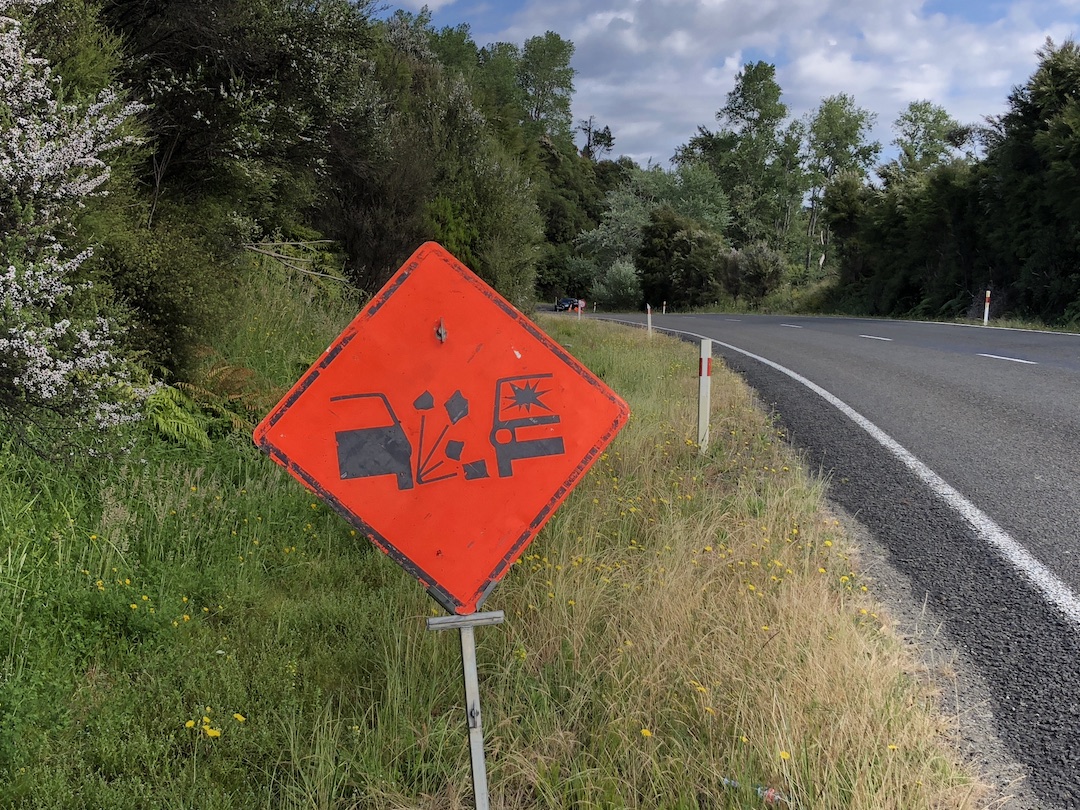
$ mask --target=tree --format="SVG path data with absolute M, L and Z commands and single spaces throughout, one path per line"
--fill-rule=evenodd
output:
M 669 307 L 684 308 L 703 306 L 717 301 L 722 271 L 728 260 L 729 252 L 718 235 L 700 228 L 668 207 L 664 206 L 652 212 L 644 229 L 636 263 L 645 302 L 657 306 L 665 300 Z
M 571 138 L 571 101 L 574 90 L 573 83 L 575 72 L 570 63 L 574 53 L 574 44 L 550 30 L 541 36 L 534 36 L 525 41 L 518 66 L 517 78 L 524 95 L 526 121 L 531 131 L 537 136 L 544 134 L 554 138 Z
M 130 141 L 123 133 L 125 122 L 142 108 L 135 103 L 124 104 L 113 89 L 104 90 L 86 107 L 60 104 L 49 66 L 27 53 L 19 21 L 0 16 L 0 424 L 39 448 L 86 430 L 90 441 L 101 444 L 103 432 L 138 419 L 141 405 L 151 390 L 143 373 L 116 345 L 119 329 L 92 283 L 81 271 L 92 250 L 73 251 L 65 246 L 66 222 L 91 197 L 101 193 L 110 171 L 104 158 Z M 24 14 L 42 4 L 5 1 L 0 3 L 0 15 L 22 4 Z
M 954 148 L 953 143 L 962 129 L 943 107 L 926 100 L 912 102 L 892 125 L 897 136 L 893 143 L 899 149 L 899 157 L 890 165 L 895 167 L 893 173 L 901 177 L 918 174 L 944 162 Z M 891 176 L 887 166 L 883 176 Z
M 976 293 L 990 280 L 980 225 L 983 218 L 979 202 L 979 189 L 984 179 L 982 168 L 961 160 L 932 167 L 881 188 L 871 187 L 855 174 L 840 175 L 826 188 L 824 209 L 839 265 L 838 305 L 855 307 L 863 313 L 955 317 L 965 315 Z
M 779 284 L 783 277 L 785 269 L 785 261 L 783 255 L 762 242 L 743 247 L 735 256 L 735 267 L 737 271 L 739 294 L 746 298 L 752 305 L 756 305 Z
M 316 0 L 300 3 L 283 0 L 171 0 L 167 2 L 109 0 L 103 3 L 103 18 L 115 33 L 123 37 L 129 57 L 121 78 L 149 108 L 145 118 L 155 140 L 143 175 L 156 200 L 220 197 L 244 212 L 264 230 L 288 229 L 302 218 L 323 187 L 330 128 L 351 113 L 369 81 L 373 28 L 365 15 L 372 0 Z M 415 26 L 397 17 L 387 23 L 387 34 L 402 46 L 427 47 L 426 37 L 414 42 Z
M 101 25 L 96 5 L 80 0 L 52 0 L 48 4 L 48 13 L 37 13 L 26 16 L 24 20 L 25 40 L 38 56 L 45 59 L 55 75 L 60 77 L 66 100 L 94 98 L 100 90 L 113 84 L 122 56 L 122 42 L 120 37 L 111 34 Z M 40 3 L 16 3 L 26 8 Z
M 625 183 L 632 173 L 640 168 L 632 159 L 624 155 L 614 160 L 601 160 L 593 166 L 593 174 L 596 180 L 597 189 L 601 196 L 605 196 L 611 191 Z
M 812 183 L 811 192 L 820 195 L 827 183 L 841 173 L 853 172 L 864 177 L 881 150 L 881 143 L 867 140 L 877 115 L 855 105 L 854 98 L 844 93 L 824 98 L 817 110 L 810 118 L 807 128 L 808 165 Z
M 1025 85 L 1015 88 L 1008 98 L 1008 110 L 1000 119 L 996 136 L 985 157 L 990 176 L 984 190 L 984 204 L 989 210 L 988 235 L 999 260 L 999 267 L 1013 288 L 1016 307 L 1026 314 L 1051 319 L 1079 320 L 1080 310 L 1080 237 L 1076 225 L 1080 211 L 1075 192 L 1080 182 L 1080 45 L 1070 39 L 1058 46 L 1049 39 L 1038 52 L 1039 66 Z
M 614 146 L 614 138 L 608 125 L 601 128 L 596 127 L 594 115 L 589 118 L 580 122 L 577 131 L 585 135 L 585 144 L 581 150 L 582 157 L 595 162 L 600 160 L 603 156 L 611 152 Z
M 630 310 L 638 308 L 642 299 L 642 292 L 638 275 L 633 263 L 626 259 L 620 259 L 613 263 L 602 277 L 592 286 L 591 297 L 600 307 L 610 310 Z
M 593 163 L 581 156 L 570 141 L 544 139 L 537 146 L 537 160 L 531 173 L 532 187 L 544 222 L 545 244 L 541 247 L 538 272 L 538 292 L 545 298 L 567 294 L 584 296 L 593 282 L 593 264 L 574 261 L 573 248 L 578 234 L 595 226 L 601 207 L 600 193 L 596 185 Z
M 818 254 L 818 266 L 824 265 L 827 255 L 829 236 L 827 229 L 822 229 L 821 216 L 822 201 L 825 189 L 832 180 L 842 174 L 850 173 L 864 178 L 882 148 L 878 141 L 869 141 L 868 137 L 876 117 L 873 113 L 857 106 L 851 96 L 839 94 L 824 99 L 814 114 L 807 120 L 807 165 L 809 181 L 809 213 L 807 223 L 805 250 L 805 267 L 808 274 L 812 272 L 814 256 Z
M 1039 65 L 1028 81 L 1011 92 L 1006 113 L 979 130 L 964 126 L 945 131 L 950 123 L 939 109 L 915 104 L 901 120 L 903 155 L 891 168 L 884 188 L 869 187 L 858 160 L 853 171 L 836 173 L 824 192 L 827 230 L 835 236 L 840 268 L 835 305 L 849 305 L 861 313 L 910 314 L 953 317 L 970 313 L 986 288 L 995 289 L 994 301 L 1005 302 L 1006 311 L 1067 323 L 1080 322 L 1080 207 L 1076 193 L 1080 176 L 1080 47 L 1071 40 L 1057 46 L 1050 40 L 1038 51 Z M 973 131 L 986 150 L 984 159 L 946 160 L 942 139 L 954 150 L 970 142 Z M 911 171 L 901 171 L 901 160 Z
M 826 188 L 822 203 L 823 215 L 833 237 L 838 264 L 838 281 L 834 294 L 837 299 L 854 299 L 863 293 L 864 282 L 873 274 L 880 246 L 874 243 L 875 234 L 871 233 L 880 194 L 853 174 L 836 177 Z
M 781 131 L 776 157 L 770 168 L 770 178 L 773 184 L 775 204 L 772 208 L 775 238 L 766 242 L 792 259 L 799 257 L 801 226 L 804 215 L 804 199 L 810 184 L 809 175 L 804 164 L 803 150 L 806 137 L 806 124 L 800 120 L 792 120 Z
M 650 182 L 653 178 L 641 170 L 636 170 L 623 185 L 607 194 L 599 225 L 593 229 L 581 232 L 576 239 L 576 244 L 583 253 L 591 258 L 602 268 L 610 267 L 615 261 L 622 259 L 632 259 L 640 248 L 643 230 L 648 222 L 651 211 L 662 204 Z
M 441 64 L 448 68 L 458 71 L 472 83 L 479 68 L 479 51 L 471 36 L 470 25 L 461 24 L 455 27 L 446 26 L 436 33 L 430 34 L 430 46 Z
M 525 94 L 518 80 L 518 67 L 521 57 L 520 47 L 511 43 L 499 42 L 481 48 L 478 53 L 479 70 L 474 86 L 478 105 L 495 130 L 500 141 L 516 156 L 525 152 L 525 139 L 522 125 L 526 118 L 525 107 L 526 103 Z
M 662 208 L 668 208 L 675 214 L 693 223 L 693 227 L 720 235 L 727 229 L 729 220 L 727 200 L 716 176 L 704 165 L 684 162 L 669 173 L 657 166 L 646 169 L 633 168 L 623 185 L 608 193 L 599 225 L 594 230 L 582 232 L 575 242 L 585 254 L 593 258 L 603 270 L 619 259 L 635 257 L 640 249 L 644 231 L 653 213 Z
M 775 65 L 759 61 L 744 65 L 716 118 L 721 126 L 715 133 L 701 126 L 697 135 L 674 156 L 677 164 L 703 162 L 715 173 L 730 204 L 732 217 L 731 238 L 736 246 L 763 240 L 776 247 L 785 246 L 795 211 L 799 209 L 804 189 L 798 158 L 801 132 L 795 127 L 783 127 L 789 111 L 781 99 L 781 89 L 775 78 Z
M 781 100 L 782 91 L 775 78 L 775 65 L 760 61 L 753 63 L 747 63 L 737 75 L 734 89 L 728 94 L 725 106 L 717 113 L 717 118 L 732 131 L 748 136 L 751 142 L 762 148 L 762 152 L 767 152 L 777 128 L 787 115 L 787 107 Z
M 350 258 L 346 270 L 354 285 L 373 293 L 422 240 L 436 239 L 517 305 L 526 308 L 533 298 L 538 249 L 542 236 L 535 198 L 517 157 L 508 153 L 477 106 L 471 86 L 462 72 L 448 69 L 408 44 L 428 36 L 404 38 L 405 50 L 380 50 L 377 75 L 389 74 L 389 81 L 367 86 L 368 98 L 333 128 L 329 172 L 332 182 L 324 217 L 327 234 L 342 241 Z

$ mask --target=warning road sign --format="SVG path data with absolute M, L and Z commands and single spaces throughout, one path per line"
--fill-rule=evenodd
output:
M 254 442 L 415 576 L 441 605 L 453 613 L 473 613 L 629 417 L 629 409 L 620 397 L 437 243 L 426 243 L 400 269 L 254 431 Z

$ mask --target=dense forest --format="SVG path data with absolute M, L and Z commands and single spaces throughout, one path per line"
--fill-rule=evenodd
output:
M 914 100 L 894 124 L 893 160 L 871 136 L 875 117 L 846 94 L 830 96 L 803 118 L 791 116 L 771 63 L 746 63 L 711 126 L 700 126 L 665 166 L 640 166 L 617 154 L 617 133 L 594 117 L 573 119 L 574 45 L 550 30 L 519 43 L 475 43 L 467 26 L 435 28 L 428 12 L 388 14 L 372 0 L 0 0 L 0 314 L 0 423 L 30 439 L 57 427 L 121 425 L 156 389 L 152 380 L 183 381 L 204 348 L 200 338 L 229 315 L 236 268 L 255 254 L 271 254 L 364 300 L 423 240 L 436 239 L 523 309 L 563 295 L 586 298 L 606 308 L 739 306 L 944 317 L 962 316 L 992 287 L 996 311 L 1062 323 L 1080 321 L 1080 48 L 1047 41 L 1034 76 L 1010 94 L 1004 116 L 965 125 L 931 102 Z

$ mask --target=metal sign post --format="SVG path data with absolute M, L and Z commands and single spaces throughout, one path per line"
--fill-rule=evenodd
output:
M 466 718 L 469 731 L 470 755 L 476 810 L 490 810 L 485 760 L 474 632 L 475 627 L 503 623 L 504 611 L 489 612 L 427 618 L 427 630 L 459 629 L 460 633 L 465 691 Z

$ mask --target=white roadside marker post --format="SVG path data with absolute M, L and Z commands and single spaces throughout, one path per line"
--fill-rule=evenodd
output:
M 989 288 L 986 292 L 985 297 L 983 324 L 985 327 L 988 323 L 990 305 L 991 291 Z
M 647 318 L 647 331 L 650 338 L 652 334 L 652 314 L 651 305 L 647 304 L 646 306 Z
M 711 405 L 712 340 L 703 337 L 700 343 L 699 366 L 698 440 L 699 452 L 702 456 L 706 453 L 709 441 L 709 421 Z
M 470 756 L 476 810 L 490 810 L 483 739 L 474 631 L 475 627 L 503 623 L 504 611 L 493 611 L 481 613 L 435 617 L 427 619 L 427 630 L 459 629 L 460 633 L 465 692 L 465 709 L 469 734 Z

